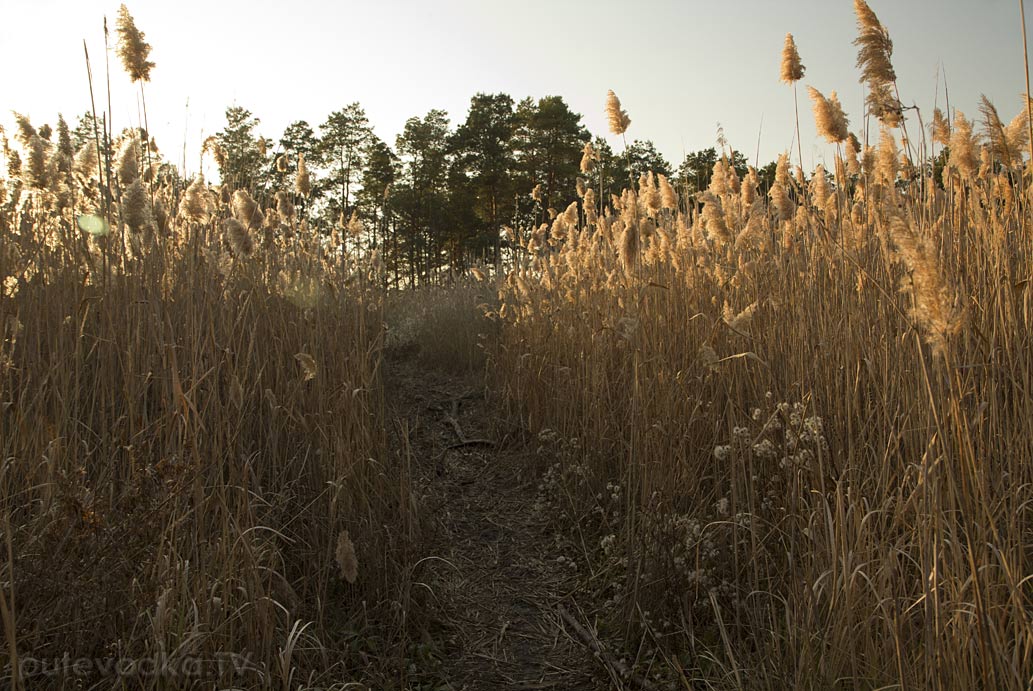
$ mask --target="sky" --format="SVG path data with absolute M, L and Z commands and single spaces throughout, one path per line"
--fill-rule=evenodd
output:
M 153 48 L 150 57 L 157 64 L 145 89 L 149 124 L 165 156 L 180 164 L 185 146 L 188 174 L 198 170 L 201 141 L 222 128 L 227 105 L 243 106 L 260 119 L 259 133 L 276 141 L 290 122 L 304 120 L 317 127 L 332 112 L 358 100 L 378 135 L 392 146 L 407 119 L 435 108 L 447 111 L 454 126 L 464 120 L 473 94 L 506 92 L 516 99 L 560 94 L 594 134 L 605 135 L 619 152 L 623 144 L 608 133 L 604 111 L 607 89 L 615 90 L 632 120 L 627 139 L 650 139 L 675 167 L 686 153 L 716 145 L 719 122 L 730 145 L 763 165 L 794 144 L 793 89 L 777 79 L 785 33 L 792 32 L 807 70 L 798 93 L 805 169 L 832 159 L 833 150 L 816 135 L 806 86 L 838 93 L 855 132 L 862 126 L 862 89 L 855 66 L 853 0 L 641 0 L 635 3 L 606 0 L 375 0 L 279 0 L 129 0 L 128 9 Z M 980 93 L 994 102 L 1006 123 L 1020 110 L 1025 84 L 1019 3 L 1012 0 L 868 0 L 894 41 L 894 60 L 902 102 L 919 106 L 927 124 L 934 105 L 945 106 L 945 84 L 953 107 L 977 118 Z M 112 36 L 119 3 L 105 0 L 0 0 L 0 123 L 10 129 L 12 109 L 29 116 L 34 124 L 54 123 L 59 112 L 74 126 L 76 116 L 91 108 L 82 41 L 90 52 L 98 111 L 105 104 L 103 18 L 107 16 Z M 117 129 L 141 123 L 137 94 L 113 52 L 110 57 L 113 123 Z

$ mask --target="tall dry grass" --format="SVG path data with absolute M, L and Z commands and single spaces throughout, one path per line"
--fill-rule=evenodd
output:
M 1030 597 L 1033 377 L 1030 214 L 1033 191 L 1021 157 L 1027 128 L 1021 114 L 1005 133 L 991 121 L 980 134 L 958 114 L 942 188 L 932 177 L 931 151 L 913 165 L 901 152 L 898 132 L 884 127 L 880 145 L 854 161 L 854 145 L 835 157 L 834 176 L 820 167 L 809 180 L 789 174 L 786 156 L 767 195 L 754 171 L 741 180 L 725 159 L 717 163 L 710 189 L 677 205 L 661 202 L 660 183 L 648 175 L 617 199 L 523 234 L 525 252 L 500 289 L 499 333 L 489 365 L 498 399 L 536 434 L 557 438 L 564 459 L 542 481 L 541 507 L 580 527 L 589 574 L 585 581 L 606 605 L 599 613 L 612 635 L 624 636 L 630 650 L 660 650 L 679 683 L 709 688 L 1025 689 L 1033 678 L 1033 632 Z M 831 141 L 844 141 L 842 115 L 818 93 Z
M 5 683 L 18 689 L 61 687 L 115 678 L 136 688 L 292 688 L 348 682 L 391 655 L 400 631 L 414 618 L 409 596 L 416 532 L 405 464 L 386 449 L 380 374 L 384 302 L 375 268 L 343 255 L 295 217 L 291 194 L 257 202 L 246 190 L 211 189 L 199 176 L 184 186 L 135 129 L 115 141 L 116 160 L 99 161 L 95 144 L 75 153 L 40 136 L 24 117 L 10 149 L 23 152 L 0 196 L 0 524 L 3 535 L 0 575 Z M 116 675 L 102 665 L 122 661 Z

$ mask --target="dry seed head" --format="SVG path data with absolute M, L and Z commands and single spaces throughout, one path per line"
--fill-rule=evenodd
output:
M 849 124 L 834 90 L 827 99 L 820 91 L 812 87 L 808 87 L 809 94 L 814 103 L 814 114 L 818 132 L 831 143 L 840 143 L 847 139 Z
M 880 137 L 880 142 L 876 156 L 876 178 L 887 186 L 892 187 L 895 183 L 899 171 L 900 155 L 895 138 L 888 127 L 882 127 Z
M 637 225 L 633 223 L 624 223 L 624 230 L 620 240 L 620 245 L 619 250 L 621 262 L 626 272 L 630 274 L 633 273 L 638 263 L 639 258 L 640 242 Z
M 46 189 L 48 185 L 46 150 L 44 142 L 39 135 L 33 135 L 25 146 L 27 159 L 21 170 L 22 178 L 27 186 L 41 190 Z
M 315 379 L 318 373 L 318 367 L 314 358 L 309 353 L 300 352 L 295 354 L 295 358 L 298 362 L 302 372 L 302 381 L 308 381 Z
M 962 178 L 967 180 L 973 178 L 977 171 L 976 147 L 972 124 L 961 111 L 956 111 L 949 147 L 950 151 L 948 166 L 958 172 Z
M 247 258 L 253 253 L 254 245 L 252 240 L 246 228 L 234 218 L 229 218 L 224 221 L 224 236 L 226 241 L 234 255 L 240 259 Z
M 30 120 L 25 116 L 14 111 L 13 114 L 17 127 L 17 132 L 14 139 L 24 146 L 28 146 L 32 139 L 38 135 L 37 131 L 31 124 Z
M 358 562 L 354 546 L 347 530 L 344 530 L 339 533 L 335 553 L 335 559 L 340 571 L 342 578 L 350 584 L 354 584 L 358 576 Z
M 793 37 L 791 33 L 787 33 L 782 53 L 780 80 L 785 83 L 793 83 L 802 79 L 805 73 L 805 67 L 802 63 Z
M 92 141 L 83 145 L 76 154 L 73 165 L 74 172 L 83 178 L 89 179 L 98 174 L 98 156 L 96 143 Z
M 948 145 L 950 136 L 950 126 L 948 121 L 944 115 L 941 109 L 937 107 L 933 112 L 933 120 L 930 126 L 933 141 L 945 146 Z
M 661 174 L 657 176 L 661 198 L 662 208 L 673 211 L 678 211 L 678 199 L 676 191 L 665 175 Z
M 132 17 L 127 10 L 126 5 L 122 4 L 119 9 L 116 26 L 119 37 L 117 52 L 126 71 L 133 81 L 149 81 L 151 69 L 156 65 L 147 59 L 152 48 L 145 40 L 144 33 L 138 30 Z
M 149 230 L 153 224 L 153 220 L 148 196 L 141 180 L 137 177 L 123 194 L 122 207 L 122 217 L 125 222 L 135 234 Z
M 932 346 L 934 355 L 944 355 L 948 337 L 959 334 L 966 321 L 965 311 L 960 307 L 956 290 L 949 286 L 939 267 L 935 246 L 916 232 L 909 221 L 898 213 L 891 215 L 889 226 L 889 235 L 896 249 L 897 255 L 911 272 L 903 288 L 913 296 L 912 316 L 926 332 L 926 342 Z
M 311 181 L 309 172 L 305 160 L 304 154 L 300 153 L 298 159 L 298 167 L 295 184 L 295 189 L 298 195 L 303 198 L 307 198 L 311 192 Z
M 853 44 L 858 47 L 857 67 L 862 71 L 862 80 L 874 84 L 887 84 L 897 81 L 891 60 L 893 46 L 887 30 L 883 26 L 865 0 L 853 0 L 859 34 Z
M 211 199 L 204 181 L 203 176 L 198 174 L 187 188 L 179 205 L 179 213 L 186 221 L 194 223 L 206 223 L 211 205 Z
M 584 144 L 582 158 L 580 164 L 580 169 L 583 174 L 591 174 L 595 164 L 599 157 L 590 140 Z
M 121 144 L 118 156 L 117 172 L 119 181 L 123 187 L 127 187 L 140 177 L 138 154 L 137 153 L 139 143 L 135 135 L 125 138 Z
M 277 212 L 283 221 L 288 224 L 294 221 L 295 217 L 295 208 L 285 191 L 278 191 L 275 196 Z
M 259 205 L 246 190 L 238 189 L 233 194 L 231 204 L 231 211 L 235 219 L 245 226 L 248 229 L 254 229 L 259 227 L 264 219 L 264 215 Z
M 623 135 L 630 125 L 631 120 L 626 111 L 622 109 L 620 100 L 616 95 L 613 90 L 609 90 L 607 98 L 606 109 L 610 132 L 616 135 Z

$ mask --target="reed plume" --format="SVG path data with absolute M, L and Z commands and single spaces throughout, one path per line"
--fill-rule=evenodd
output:
M 117 165 L 117 174 L 119 182 L 123 187 L 127 187 L 140 177 L 140 173 L 139 160 L 137 151 L 139 142 L 135 136 L 129 136 L 124 139 L 119 149 Z
M 861 70 L 861 81 L 867 83 L 868 87 L 867 101 L 869 112 L 886 125 L 896 127 L 903 121 L 900 103 L 893 94 L 896 80 L 896 76 L 892 63 L 893 44 L 888 32 L 878 19 L 865 0 L 855 0 L 854 5 L 859 34 L 853 44 L 858 47 L 857 67 Z
M 205 223 L 210 212 L 211 200 L 202 175 L 198 174 L 187 188 L 179 205 L 179 213 L 186 221 L 194 223 Z
M 588 175 L 593 171 L 595 164 L 599 160 L 599 155 L 594 148 L 591 141 L 587 141 L 584 146 L 580 163 L 580 169 L 582 173 Z
M 358 562 L 354 546 L 347 530 L 343 530 L 339 534 L 335 552 L 335 559 L 341 574 L 341 578 L 350 584 L 354 584 L 358 576 Z
M 254 245 L 251 237 L 246 227 L 234 218 L 228 218 L 223 222 L 224 237 L 232 252 L 237 258 L 242 259 L 250 257 L 254 250 Z
M 305 160 L 304 153 L 299 153 L 298 160 L 298 166 L 295 184 L 295 189 L 298 195 L 303 198 L 307 198 L 311 192 L 311 181 L 309 172 Z
M 156 65 L 148 60 L 151 47 L 145 40 L 145 35 L 137 27 L 125 4 L 122 4 L 119 9 L 116 27 L 119 37 L 117 53 L 122 62 L 124 68 L 134 82 L 139 81 L 146 82 L 150 80 L 150 71 Z
M 38 134 L 34 134 L 25 145 L 27 159 L 21 170 L 21 177 L 27 186 L 39 190 L 45 190 L 48 186 L 48 166 L 45 143 Z
M 949 145 L 950 151 L 948 162 L 948 167 L 958 172 L 962 179 L 969 180 L 975 176 L 977 171 L 976 143 L 973 134 L 973 127 L 971 122 L 966 118 L 962 112 L 956 111 Z
M 828 99 L 814 87 L 808 87 L 809 96 L 814 102 L 814 114 L 818 132 L 831 143 L 840 143 L 846 140 L 849 134 L 849 122 L 842 108 L 835 91 L 831 92 Z
M 132 232 L 139 233 L 150 230 L 153 224 L 153 219 L 151 207 L 147 192 L 141 180 L 138 176 L 128 187 L 123 196 L 122 205 L 122 218 Z
M 616 135 L 624 135 L 630 125 L 631 121 L 626 111 L 622 109 L 620 100 L 616 95 L 613 90 L 609 90 L 607 98 L 606 109 L 610 132 Z
M 787 33 L 785 39 L 782 55 L 780 75 L 780 80 L 785 83 L 792 84 L 802 79 L 805 73 L 806 69 L 802 62 L 795 43 L 794 37 L 791 33 Z
M 947 281 L 939 266 L 935 246 L 913 228 L 912 223 L 899 213 L 891 215 L 889 226 L 889 236 L 895 246 L 896 256 L 910 270 L 902 290 L 911 294 L 913 301 L 912 316 L 925 332 L 925 340 L 932 347 L 934 355 L 941 356 L 945 353 L 949 338 L 959 333 L 965 324 L 966 312 L 959 306 L 958 293 Z
M 231 206 L 231 211 L 234 218 L 250 230 L 259 227 L 264 219 L 264 215 L 259 205 L 246 190 L 241 189 L 234 192 L 232 197 Z
M 937 107 L 933 112 L 933 119 L 930 128 L 933 141 L 947 147 L 949 143 L 950 133 L 950 127 L 949 122 L 943 113 L 941 109 Z

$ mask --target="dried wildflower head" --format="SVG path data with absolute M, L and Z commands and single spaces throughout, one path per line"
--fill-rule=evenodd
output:
M 622 109 L 620 101 L 613 90 L 609 90 L 607 98 L 606 109 L 610 132 L 616 135 L 623 135 L 630 125 L 631 120 L 626 111 Z
M 806 68 L 802 63 L 793 37 L 791 33 L 787 33 L 782 54 L 780 80 L 785 83 L 793 83 L 803 78 Z
M 151 69 L 156 65 L 147 59 L 152 48 L 145 40 L 144 34 L 137 27 L 125 4 L 122 4 L 119 9 L 116 27 L 119 35 L 117 51 L 125 69 L 133 81 L 149 81 Z

